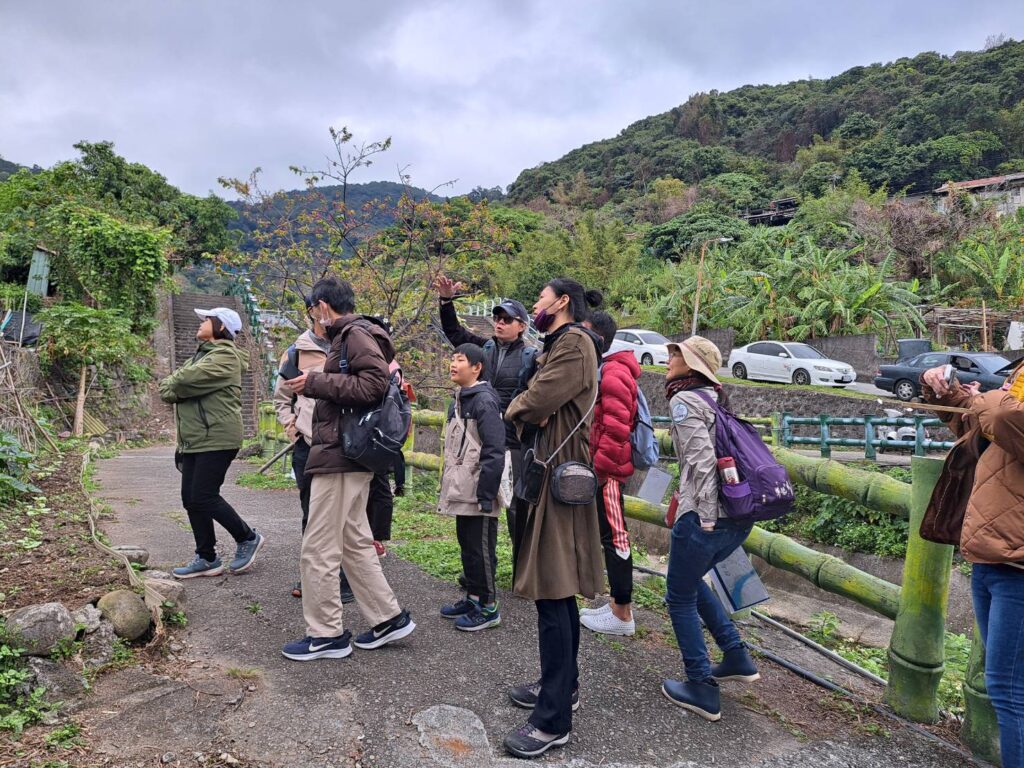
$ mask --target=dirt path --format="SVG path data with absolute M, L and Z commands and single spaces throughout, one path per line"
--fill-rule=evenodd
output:
M 180 680 L 131 669 L 103 677 L 85 711 L 95 749 L 132 765 L 200 765 L 195 753 L 202 752 L 205 765 L 221 765 L 216 756 L 224 752 L 248 765 L 324 768 L 331 766 L 523 765 L 506 759 L 499 745 L 504 734 L 525 721 L 524 712 L 508 704 L 505 689 L 537 676 L 535 613 L 531 604 L 504 594 L 501 629 L 463 636 L 437 615 L 438 604 L 456 597 L 455 589 L 392 555 L 384 560 L 385 571 L 403 606 L 410 609 L 419 629 L 408 640 L 376 651 L 356 651 L 349 659 L 298 664 L 280 656 L 281 645 L 304 634 L 300 603 L 288 593 L 297 573 L 300 514 L 294 492 L 248 490 L 229 481 L 224 494 L 269 540 L 255 569 L 247 575 L 195 580 L 187 585 L 188 628 L 174 633 L 168 665 Z M 658 691 L 662 677 L 680 675 L 679 653 L 662 640 L 663 618 L 640 612 L 641 623 L 657 630 L 645 638 L 611 644 L 585 632 L 581 649 L 582 704 L 569 747 L 552 752 L 544 762 L 579 766 L 858 766 L 967 766 L 960 756 L 902 729 L 886 737 L 869 734 L 824 692 L 764 662 L 764 679 L 751 687 L 726 683 L 723 720 L 710 724 L 668 704 Z M 151 567 L 176 565 L 191 556 L 192 542 L 180 504 L 170 447 L 133 450 L 99 465 L 100 496 L 116 513 L 104 527 L 115 543 L 136 543 L 151 550 Z M 356 610 L 345 611 L 352 631 L 365 630 L 366 622 Z M 229 477 L 252 468 L 236 463 Z

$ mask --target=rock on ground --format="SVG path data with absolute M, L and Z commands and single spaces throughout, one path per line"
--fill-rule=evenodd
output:
M 113 661 L 116 636 L 113 626 L 108 620 L 102 620 L 97 630 L 86 635 L 83 644 L 82 652 L 85 668 L 95 668 L 103 666 Z
M 27 663 L 34 677 L 33 687 L 41 686 L 46 689 L 45 698 L 52 703 L 65 702 L 86 691 L 86 686 L 81 674 L 63 663 L 41 658 L 30 658 Z
M 15 611 L 7 618 L 6 626 L 9 633 L 20 640 L 29 655 L 38 656 L 48 656 L 61 642 L 72 641 L 75 635 L 74 622 L 68 609 L 60 603 L 46 603 L 27 606 Z
M 150 555 L 147 549 L 140 546 L 128 544 L 126 545 L 116 545 L 112 547 L 117 553 L 127 558 L 129 562 L 144 565 L 148 562 Z
M 102 618 L 101 612 L 93 604 L 86 604 L 72 613 L 72 618 L 75 628 L 79 628 L 86 634 L 90 634 L 99 629 Z
M 103 596 L 98 602 L 97 606 L 105 618 L 110 621 L 116 634 L 120 637 L 130 641 L 136 640 L 148 630 L 151 618 L 150 610 L 139 596 L 131 591 L 122 589 L 111 592 Z

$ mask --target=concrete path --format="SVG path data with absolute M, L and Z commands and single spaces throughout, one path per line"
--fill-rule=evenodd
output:
M 160 755 L 169 765 L 197 765 L 224 752 L 248 765 L 324 768 L 328 766 L 488 766 L 523 765 L 503 755 L 503 734 L 525 722 L 526 713 L 507 702 L 506 689 L 538 676 L 535 615 L 533 604 L 502 594 L 502 627 L 475 634 L 460 634 L 436 613 L 440 603 L 457 598 L 454 586 L 437 580 L 391 554 L 382 562 L 402 605 L 410 610 L 419 628 L 409 639 L 375 651 L 356 651 L 347 660 L 295 663 L 280 656 L 281 645 L 304 634 L 300 602 L 288 594 L 296 575 L 300 536 L 297 494 L 285 491 L 253 491 L 233 484 L 234 475 L 254 468 L 235 463 L 224 494 L 269 541 L 251 574 L 189 581 L 187 591 L 188 628 L 175 632 L 167 662 L 156 670 L 129 669 L 102 678 L 85 713 L 96 748 L 119 757 L 118 765 L 150 765 Z M 567 748 L 552 751 L 542 762 L 576 766 L 858 766 L 968 766 L 961 755 L 885 720 L 883 728 L 861 728 L 822 690 L 764 661 L 762 682 L 753 685 L 725 684 L 723 720 L 710 724 L 669 704 L 659 691 L 662 678 L 681 675 L 679 653 L 664 640 L 665 621 L 654 613 L 638 612 L 640 624 L 652 630 L 644 637 L 611 643 L 584 631 L 581 652 L 582 707 L 575 717 L 573 738 Z M 190 558 L 193 544 L 180 503 L 170 447 L 133 450 L 99 465 L 100 494 L 116 514 L 104 527 L 115 543 L 137 543 L 151 550 L 151 567 L 175 565 Z M 345 611 L 353 633 L 368 626 L 357 610 Z M 233 541 L 225 540 L 222 552 L 233 553 Z

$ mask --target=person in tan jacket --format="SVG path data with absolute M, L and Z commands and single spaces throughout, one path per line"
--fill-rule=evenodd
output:
M 317 401 L 305 395 L 296 395 L 288 385 L 285 375 L 293 366 L 303 373 L 322 372 L 330 349 L 330 342 L 323 327 L 310 311 L 312 304 L 309 296 L 304 296 L 308 329 L 302 333 L 281 357 L 278 376 L 272 400 L 278 421 L 285 427 L 286 434 L 293 444 L 291 457 L 293 473 L 299 493 L 302 516 L 301 528 L 304 533 L 308 524 L 310 493 L 312 478 L 304 472 L 309 453 L 312 437 L 313 412 Z M 347 604 L 354 600 L 354 595 L 342 569 L 340 576 L 340 593 L 342 602 Z M 301 581 L 294 583 L 291 593 L 293 597 L 302 598 Z
M 1024 768 L 1024 364 L 1014 370 L 1003 389 L 979 394 L 976 387 L 962 386 L 956 379 L 947 383 L 944 367 L 930 369 L 921 376 L 925 401 L 969 409 L 967 414 L 945 413 L 939 414 L 956 435 L 980 441 L 981 453 L 975 469 L 973 486 L 966 505 L 960 543 L 962 556 L 972 563 L 972 595 L 975 613 L 986 651 L 986 688 L 998 717 L 1002 765 L 1006 768 Z

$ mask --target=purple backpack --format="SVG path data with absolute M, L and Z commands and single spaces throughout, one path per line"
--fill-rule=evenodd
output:
M 696 394 L 700 395 L 716 412 L 715 436 L 715 452 L 719 458 L 730 457 L 734 459 L 740 480 L 738 484 L 720 484 L 720 500 L 723 510 L 728 517 L 735 520 L 755 522 L 783 517 L 793 509 L 795 497 L 794 489 L 785 468 L 779 464 L 752 424 L 737 417 L 707 394 L 698 390 Z

